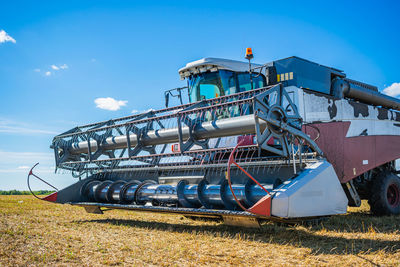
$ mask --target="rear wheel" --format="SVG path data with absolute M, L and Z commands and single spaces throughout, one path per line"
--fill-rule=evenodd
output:
M 375 215 L 379 216 L 388 215 L 396 215 L 400 214 L 400 178 L 394 174 L 390 172 L 383 172 L 374 179 L 371 192 L 370 197 L 368 202 L 371 208 L 371 212 Z

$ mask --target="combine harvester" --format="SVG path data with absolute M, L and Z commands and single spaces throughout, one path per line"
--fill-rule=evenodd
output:
M 249 63 L 223 59 L 205 58 L 188 64 L 179 71 L 180 78 L 187 80 L 189 86 L 165 91 L 166 108 L 102 122 L 77 127 L 54 137 L 51 147 L 54 151 L 57 170 L 69 170 L 77 180 L 74 184 L 44 198 L 48 201 L 85 207 L 87 212 L 102 213 L 102 209 L 120 209 L 181 214 L 192 218 L 201 217 L 222 219 L 227 224 L 253 226 L 264 220 L 294 223 L 347 212 L 347 206 L 360 206 L 362 199 L 368 199 L 373 215 L 400 214 L 400 180 L 397 175 L 395 160 L 400 158 L 400 101 L 378 92 L 376 87 L 346 78 L 346 74 L 340 70 L 320 65 L 297 57 L 286 58 L 261 65 L 251 63 L 252 53 L 248 48 L 245 55 Z M 181 105 L 168 108 L 170 97 L 177 97 Z M 185 89 L 188 93 L 189 103 L 183 104 Z M 31 170 L 28 177 L 36 176 Z

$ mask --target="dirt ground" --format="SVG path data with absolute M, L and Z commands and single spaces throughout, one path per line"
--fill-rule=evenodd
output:
M 375 265 L 400 266 L 400 216 L 384 217 L 372 217 L 368 212 L 368 204 L 364 202 L 361 208 L 351 208 L 348 215 L 332 217 L 317 226 L 281 226 L 271 223 L 263 224 L 262 229 L 244 229 L 226 226 L 218 222 L 205 222 L 193 221 L 182 216 L 115 210 L 106 212 L 102 215 L 88 214 L 83 208 L 66 205 L 56 205 L 35 199 L 31 196 L 0 196 L 0 266 L 89 266 L 112 265 L 146 266 L 245 265 L 265 266 L 270 265 Z

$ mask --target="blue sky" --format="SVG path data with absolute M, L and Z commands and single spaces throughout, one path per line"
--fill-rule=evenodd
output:
M 69 174 L 54 175 L 53 155 L 49 147 L 53 136 L 81 124 L 128 115 L 132 112 L 162 107 L 164 102 L 162 91 L 167 89 L 185 85 L 176 72 L 188 62 L 204 57 L 218 57 L 242 60 L 246 47 L 252 47 L 255 55 L 254 62 L 265 63 L 273 60 L 294 55 L 344 70 L 349 77 L 376 85 L 382 90 L 394 96 L 400 94 L 399 52 L 400 36 L 400 2 L 393 1 L 320 1 L 139 1 L 7 1 L 2 3 L 0 23 L 0 189 L 26 189 L 26 178 L 28 167 L 39 161 L 38 173 L 61 188 L 73 182 Z M 36 188 L 45 188 L 37 183 Z

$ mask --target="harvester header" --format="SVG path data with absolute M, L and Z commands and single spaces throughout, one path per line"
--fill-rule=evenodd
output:
M 400 214 L 400 184 L 396 169 L 395 160 L 400 157 L 400 130 L 398 126 L 400 102 L 396 99 L 379 93 L 376 87 L 346 78 L 344 71 L 320 65 L 294 56 L 264 64 L 250 63 L 253 56 L 251 49 L 246 49 L 248 63 L 218 58 L 206 58 L 189 63 L 179 70 L 180 77 L 187 80 L 187 86 L 165 91 L 167 108 L 77 127 L 54 137 L 51 147 L 54 151 L 57 169 L 70 171 L 77 181 L 69 187 L 61 190 L 51 197 L 52 201 L 85 207 L 88 212 L 102 213 L 102 208 L 108 208 L 177 213 L 185 215 L 220 218 L 230 224 L 255 225 L 259 220 L 298 221 L 345 213 L 348 205 L 357 206 L 363 198 L 369 199 L 374 214 Z M 169 96 L 180 98 L 181 105 L 168 108 Z M 189 103 L 183 103 L 183 91 L 187 92 Z M 371 190 L 380 187 L 384 192 Z

